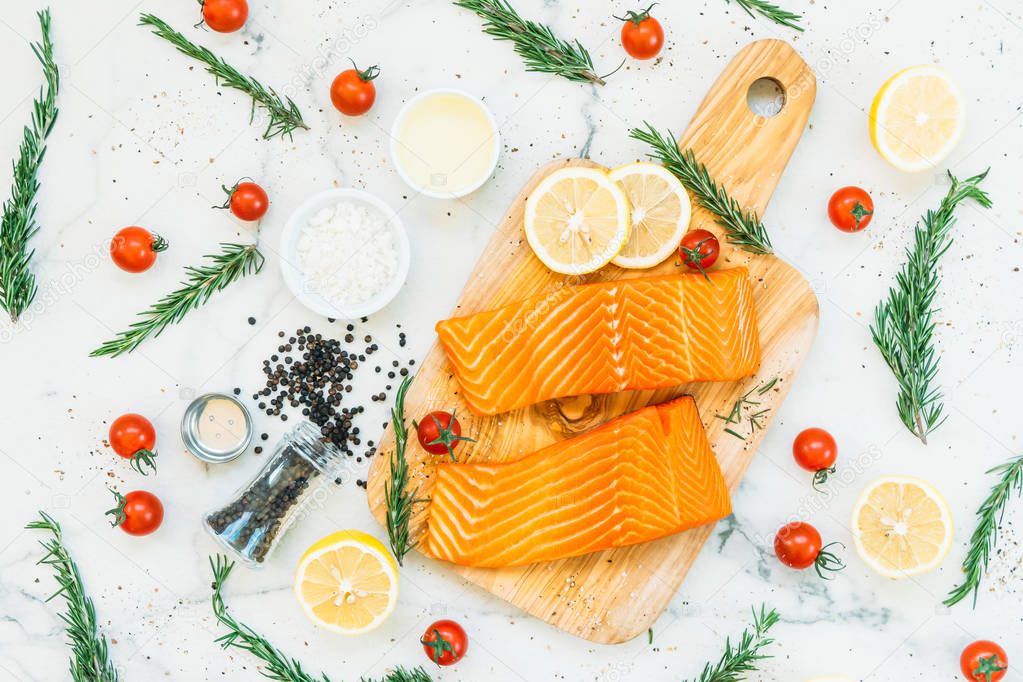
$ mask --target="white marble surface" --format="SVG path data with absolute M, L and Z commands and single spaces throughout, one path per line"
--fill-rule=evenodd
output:
M 659 5 L 670 38 L 662 61 L 629 65 L 598 90 L 523 71 L 511 48 L 481 35 L 478 19 L 442 0 L 379 3 L 373 0 L 255 1 L 247 29 L 232 37 L 194 31 L 195 3 L 55 1 L 53 23 L 63 82 L 61 113 L 43 169 L 36 265 L 40 302 L 17 328 L 0 325 L 2 381 L 0 461 L 0 680 L 65 680 L 67 652 L 47 570 L 35 566 L 37 534 L 20 529 L 42 507 L 62 520 L 124 680 L 257 680 L 257 662 L 240 651 L 221 652 L 212 640 L 222 632 L 210 616 L 207 556 L 216 548 L 199 527 L 199 514 L 222 500 L 262 464 L 252 453 L 232 465 L 206 470 L 183 452 L 176 430 L 188 397 L 202 391 L 258 388 L 260 363 L 276 344 L 276 331 L 308 323 L 341 334 L 291 300 L 279 276 L 274 246 L 290 210 L 314 191 L 337 185 L 369 189 L 403 211 L 417 257 L 401 300 L 364 326 L 386 345 L 381 357 L 421 357 L 432 340 L 432 324 L 448 312 L 507 203 L 537 166 L 552 158 L 582 154 L 612 166 L 645 152 L 627 138 L 627 128 L 645 119 L 680 130 L 730 55 L 753 39 L 776 36 L 791 40 L 819 73 L 819 97 L 808 129 L 765 217 L 778 250 L 812 279 L 821 301 L 820 333 L 812 354 L 735 498 L 735 515 L 722 524 L 647 641 L 600 647 L 558 632 L 418 557 L 410 560 L 396 614 L 372 635 L 347 640 L 317 630 L 303 618 L 290 592 L 294 561 L 312 540 L 342 526 L 382 532 L 369 517 L 362 489 L 347 484 L 318 515 L 292 530 L 265 571 L 239 570 L 227 589 L 232 608 L 289 653 L 340 681 L 383 672 L 388 665 L 425 662 L 416 638 L 435 617 L 453 617 L 467 625 L 473 643 L 464 663 L 434 675 L 440 680 L 677 680 L 694 676 L 747 621 L 750 604 L 766 600 L 783 613 L 771 659 L 753 679 L 799 681 L 816 674 L 843 673 L 861 680 L 954 680 L 960 648 L 975 637 L 998 637 L 1016 660 L 1023 656 L 1018 537 L 1010 525 L 978 608 L 941 609 L 988 483 L 982 471 L 1020 451 L 1019 386 L 1023 385 L 1019 168 L 1023 137 L 1019 87 L 1023 15 L 1010 0 L 818 2 L 784 1 L 807 15 L 805 35 L 781 30 L 719 0 Z M 884 78 L 903 66 L 932 61 L 948 67 L 967 92 L 972 123 L 949 165 L 964 176 L 991 166 L 992 211 L 963 207 L 955 247 L 945 258 L 938 337 L 950 418 L 925 449 L 900 427 L 893 406 L 894 384 L 869 340 L 866 322 L 899 263 L 913 220 L 945 192 L 940 175 L 905 176 L 887 167 L 868 146 L 865 109 Z M 829 538 L 849 543 L 848 515 L 860 489 L 886 471 L 923 475 L 946 492 L 958 525 L 956 546 L 941 571 L 899 584 L 875 577 L 848 549 L 849 569 L 830 584 L 780 566 L 764 540 L 792 514 L 805 513 Z M 411 196 L 387 160 L 387 129 L 401 104 L 420 89 L 452 84 L 483 96 L 501 121 L 505 149 L 494 180 L 465 201 L 445 202 Z M 244 175 L 258 178 L 270 191 L 272 207 L 260 230 L 270 260 L 262 274 L 238 284 L 130 357 L 89 360 L 87 352 L 178 281 L 180 271 L 222 241 L 249 239 L 251 230 L 208 206 L 221 201 L 219 185 Z M 260 140 L 241 95 L 221 89 L 184 58 L 134 23 L 140 11 L 152 10 L 248 71 L 294 97 L 313 129 L 285 142 Z M 0 50 L 5 76 L 0 98 L 0 161 L 12 158 L 40 78 L 27 43 L 37 37 L 33 0 L 0 8 Z M 619 4 L 517 0 L 520 9 L 591 45 L 597 63 L 610 70 L 621 58 L 612 14 Z M 792 437 L 808 425 L 825 426 L 839 439 L 844 480 L 831 498 L 816 497 L 788 454 Z M 143 480 L 103 446 L 109 420 L 131 409 L 149 415 L 158 427 L 160 475 Z M 105 527 L 110 486 L 150 488 L 164 499 L 168 518 L 158 534 L 139 540 Z M 341 120 L 329 104 L 328 82 L 350 57 L 383 67 L 377 106 L 362 120 Z M 110 235 L 127 224 L 143 224 L 173 242 L 150 273 L 133 277 L 117 270 L 104 254 Z M 829 227 L 823 210 L 829 193 L 842 184 L 863 184 L 877 199 L 877 217 L 868 232 L 847 236 Z M 276 437 L 283 425 L 258 416 L 257 428 Z M 394 344 L 397 321 L 410 333 L 407 349 Z

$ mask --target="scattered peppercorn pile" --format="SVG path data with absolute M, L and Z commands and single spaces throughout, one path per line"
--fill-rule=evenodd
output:
M 355 425 L 358 416 L 366 411 L 361 404 L 341 405 L 354 399 L 345 395 L 353 392 L 353 380 L 357 371 L 371 362 L 370 358 L 381 349 L 371 335 L 364 335 L 358 343 L 355 324 L 349 322 L 343 339 L 327 338 L 306 326 L 298 329 L 291 335 L 279 330 L 280 344 L 272 355 L 263 362 L 262 370 L 266 376 L 265 386 L 251 397 L 268 416 L 279 416 L 282 421 L 288 421 L 287 407 L 301 408 L 301 414 L 317 426 L 324 439 L 334 444 L 344 453 L 359 462 L 376 454 L 376 444 L 370 439 L 357 456 L 355 448 L 363 447 L 359 426 Z M 407 376 L 410 370 L 397 360 L 392 360 L 387 369 L 380 365 L 375 365 L 375 374 L 386 373 L 388 379 Z M 387 383 L 384 390 L 370 396 L 373 402 L 385 402 L 392 385 Z M 405 332 L 398 332 L 398 347 L 404 347 L 407 341 Z M 414 366 L 415 360 L 409 360 L 407 365 Z

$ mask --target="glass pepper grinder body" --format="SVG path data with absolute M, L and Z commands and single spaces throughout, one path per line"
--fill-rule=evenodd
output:
M 235 555 L 250 564 L 262 564 L 269 558 L 283 535 L 313 498 L 326 495 L 333 488 L 342 460 L 342 452 L 333 444 L 322 439 L 319 429 L 309 422 L 297 426 L 280 441 L 265 465 L 251 482 L 242 488 L 227 505 L 206 515 L 204 524 L 209 532 Z

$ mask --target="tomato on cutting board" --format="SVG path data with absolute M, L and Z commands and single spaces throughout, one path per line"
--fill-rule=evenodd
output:
M 467 650 L 468 640 L 465 630 L 456 622 L 447 619 L 434 622 L 426 630 L 420 641 L 427 656 L 435 663 L 440 666 L 448 666 L 458 662 L 464 657 Z
M 105 513 L 115 518 L 112 522 L 113 527 L 119 526 L 125 532 L 131 535 L 142 536 L 154 532 L 162 523 L 164 512 L 162 504 L 156 496 L 147 491 L 138 490 L 122 495 L 115 491 L 111 491 L 116 496 L 117 506 Z
M 825 572 L 831 572 L 843 569 L 845 565 L 837 555 L 828 551 L 829 547 L 837 544 L 844 547 L 840 542 L 823 545 L 820 534 L 816 528 L 809 523 L 798 521 L 785 524 L 776 535 L 774 545 L 776 556 L 785 565 L 798 570 L 802 570 L 813 566 L 820 577 L 824 579 L 830 578 Z
M 799 466 L 814 473 L 813 484 L 815 488 L 824 483 L 830 474 L 834 473 L 835 469 L 834 465 L 837 458 L 837 443 L 831 434 L 824 429 L 813 427 L 801 431 L 796 437 L 793 443 L 793 456 Z
M 972 643 L 963 650 L 960 660 L 961 670 L 968 680 L 979 682 L 998 682 L 1006 676 L 1008 669 L 1008 659 L 1005 651 L 1001 646 L 994 642 L 986 640 L 980 640 Z
M 376 90 L 373 80 L 379 76 L 381 70 L 375 65 L 361 71 L 356 64 L 352 61 L 353 68 L 343 71 L 336 76 L 331 86 L 330 95 L 333 105 L 342 113 L 349 116 L 358 116 L 364 114 L 370 110 L 375 102 Z
M 874 204 L 869 194 L 863 189 L 853 186 L 849 186 L 840 189 L 834 193 L 829 202 L 828 209 L 829 218 L 835 227 L 844 232 L 858 232 L 867 228 L 872 219 L 874 211 Z
M 217 32 L 226 33 L 237 31 L 243 27 L 247 19 L 249 10 L 247 0 L 201 0 L 202 18 L 200 25 L 205 25 Z
M 460 441 L 475 442 L 472 438 L 462 437 L 461 425 L 455 416 L 454 412 L 435 411 L 428 414 L 419 422 L 413 422 L 420 445 L 428 452 L 432 454 L 448 454 L 453 462 L 456 461 L 454 449 Z
M 686 233 L 681 240 L 679 248 L 679 255 L 683 265 L 691 269 L 698 270 L 706 276 L 705 270 L 714 265 L 720 254 L 720 244 L 718 238 L 710 231 L 703 229 L 696 229 Z
M 111 242 L 110 247 L 111 258 L 116 265 L 127 272 L 134 273 L 139 273 L 148 269 L 155 263 L 158 253 L 167 249 L 169 245 L 165 239 L 139 226 L 130 226 L 122 229 L 116 233 Z
M 233 187 L 221 186 L 227 197 L 224 204 L 214 208 L 229 209 L 233 215 L 244 221 L 257 221 L 265 215 L 269 207 L 269 199 L 265 190 L 258 184 L 250 180 L 243 179 L 236 182 Z
M 658 20 L 650 15 L 656 2 L 643 11 L 629 11 L 625 17 L 614 17 L 624 22 L 621 31 L 621 38 L 622 44 L 627 53 L 635 59 L 646 60 L 655 57 L 662 49 L 664 42 L 664 29 Z
M 129 413 L 120 416 L 111 423 L 108 434 L 108 441 L 111 447 L 119 456 L 130 460 L 132 467 L 142 475 L 146 475 L 143 465 L 156 469 L 154 459 L 156 455 L 154 449 L 156 437 L 155 429 L 150 421 L 140 414 Z

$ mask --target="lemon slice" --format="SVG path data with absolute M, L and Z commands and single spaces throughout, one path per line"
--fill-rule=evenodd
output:
M 658 265 L 674 253 L 690 224 L 691 208 L 689 196 L 679 180 L 664 167 L 656 164 L 639 162 L 626 165 L 613 170 L 609 176 L 624 190 L 632 208 L 630 234 L 622 249 L 612 262 L 622 268 L 635 269 L 645 269 Z
M 629 238 L 631 209 L 626 195 L 605 170 L 582 167 L 566 167 L 554 171 L 543 180 L 527 199 L 524 219 L 527 241 L 536 255 L 549 269 L 560 274 L 579 275 L 593 272 L 610 262 L 618 253 Z
M 342 530 L 325 537 L 310 547 L 300 559 L 295 581 L 295 594 L 307 616 L 318 625 L 335 632 L 350 635 L 364 633 L 380 625 L 391 613 L 396 606 L 398 581 L 397 566 L 392 556 L 381 542 L 366 533 L 354 530 Z
M 891 578 L 903 578 L 928 572 L 938 567 L 950 549 L 954 534 L 954 523 L 947 504 L 938 491 L 925 481 L 912 477 L 889 476 L 878 479 L 863 492 L 853 512 L 852 531 L 857 550 L 863 560 L 878 573 Z
M 872 143 L 882 157 L 898 169 L 909 172 L 917 172 L 932 169 L 949 155 L 959 142 L 965 126 L 965 102 L 961 91 L 944 70 L 932 65 L 923 65 L 906 69 L 896 74 L 883 85 L 874 99 L 869 116 L 869 125 Z

